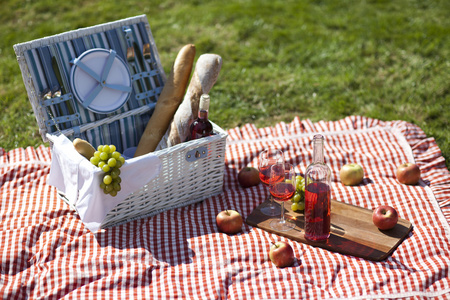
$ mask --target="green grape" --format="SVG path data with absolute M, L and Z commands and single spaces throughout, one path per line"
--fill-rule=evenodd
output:
M 117 191 L 117 192 L 121 190 L 121 187 L 119 183 L 115 182 L 114 182 L 112 186 L 113 186 L 113 190 Z
M 112 181 L 112 179 L 111 175 L 106 175 L 103 177 L 103 181 L 106 185 L 110 185 Z
M 113 158 L 109 158 L 107 164 L 111 167 L 115 167 L 117 163 L 117 160 L 116 159 L 112 157 Z
M 121 167 L 123 163 L 119 160 L 117 160 L 116 163 L 116 167 L 119 168 Z
M 294 203 L 296 202 L 292 203 L 291 207 L 292 211 L 297 211 L 298 209 L 298 205 L 299 207 L 298 203 Z
M 299 206 L 297 206 L 297 210 L 301 211 L 304 210 L 305 206 L 305 205 L 304 201 L 302 201 L 296 204 Z
M 109 156 L 107 152 L 104 151 L 100 153 L 100 159 L 104 161 L 105 161 L 107 160 Z
M 305 187 L 304 186 L 304 178 L 302 176 L 298 175 L 296 177 L 296 190 L 299 191 L 304 191 Z
M 119 174 L 119 170 L 115 168 L 113 168 L 110 173 L 111 177 L 115 180 L 115 179 L 119 178 L 120 172 Z
M 119 152 L 115 151 L 111 153 L 111 157 L 116 159 L 117 161 L 121 156 L 121 154 Z
M 121 184 L 122 180 L 120 177 L 121 171 L 118 169 L 124 164 L 125 160 L 124 157 L 117 151 L 115 145 L 99 145 L 94 153 L 94 155 L 91 162 L 101 168 L 105 174 L 101 183 L 100 182 L 100 187 L 106 194 L 110 194 L 112 196 L 116 196 L 117 192 L 121 190 L 120 182 Z
M 94 165 L 97 166 L 100 161 L 101 160 L 97 157 L 93 156 L 90 158 L 90 162 Z
M 111 152 L 110 146 L 108 145 L 104 145 L 103 148 L 103 152 L 104 152 L 108 154 Z
M 301 195 L 299 193 L 295 193 L 294 197 L 293 197 L 292 201 L 296 203 L 300 202 L 301 198 Z

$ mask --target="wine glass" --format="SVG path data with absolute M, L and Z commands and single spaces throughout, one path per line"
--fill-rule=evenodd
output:
M 261 152 L 259 156 L 259 162 L 258 166 L 259 170 L 259 176 L 262 182 L 267 186 L 269 186 L 270 180 L 270 176 L 271 166 L 280 163 L 284 163 L 283 152 L 279 150 L 271 148 L 268 148 Z M 260 211 L 264 214 L 270 216 L 275 216 L 279 214 L 281 210 L 274 202 L 272 197 L 270 195 L 270 203 L 261 207 Z
M 275 219 L 270 222 L 270 227 L 278 231 L 288 231 L 295 227 L 295 223 L 292 222 L 285 219 L 285 215 L 284 202 L 290 200 L 293 196 L 296 190 L 296 177 L 293 164 L 287 163 L 277 163 L 271 167 L 270 193 L 276 200 L 281 201 L 281 216 L 279 219 Z

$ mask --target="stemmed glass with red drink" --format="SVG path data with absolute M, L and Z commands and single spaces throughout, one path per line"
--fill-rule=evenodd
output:
M 295 227 L 294 223 L 288 220 L 286 220 L 285 215 L 284 202 L 290 200 L 293 196 L 296 190 L 296 177 L 293 164 L 287 163 L 277 163 L 271 167 L 270 194 L 277 200 L 281 202 L 281 216 L 279 219 L 275 219 L 270 222 L 270 227 L 278 231 L 288 231 Z
M 261 152 L 259 156 L 259 162 L 258 166 L 259 170 L 259 175 L 261 182 L 267 186 L 269 186 L 271 179 L 271 167 L 276 164 L 280 163 L 284 163 L 284 159 L 283 152 L 279 150 L 272 148 L 268 148 Z M 263 214 L 270 216 L 275 216 L 279 214 L 281 210 L 280 210 L 279 206 L 275 204 L 272 197 L 270 197 L 270 203 L 264 206 L 260 209 Z

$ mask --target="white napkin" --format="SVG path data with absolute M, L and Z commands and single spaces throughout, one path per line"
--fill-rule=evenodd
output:
M 125 199 L 132 193 L 136 191 L 157 176 L 161 169 L 162 165 L 158 156 L 151 153 L 127 160 L 121 168 L 121 189 L 115 197 L 105 194 L 100 186 L 104 173 L 101 169 L 93 165 L 85 158 L 76 151 L 71 141 L 64 135 L 58 136 L 48 136 L 53 143 L 51 168 L 48 180 L 48 184 L 53 186 L 65 194 L 75 207 L 82 221 L 89 230 L 95 232 L 100 228 L 101 224 L 108 212 Z

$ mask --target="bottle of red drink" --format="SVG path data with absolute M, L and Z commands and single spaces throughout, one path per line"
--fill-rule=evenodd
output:
M 330 201 L 331 185 L 331 170 L 324 162 L 324 137 L 319 134 L 314 136 L 313 141 L 313 161 L 306 170 L 305 175 L 305 238 L 312 241 L 323 241 L 329 238 L 330 232 L 330 224 L 331 205 Z
M 198 117 L 191 125 L 190 129 L 191 135 L 191 140 L 192 140 L 208 136 L 212 134 L 213 129 L 212 125 L 208 119 L 209 108 L 210 98 L 208 94 L 203 94 L 200 98 L 199 106 Z

